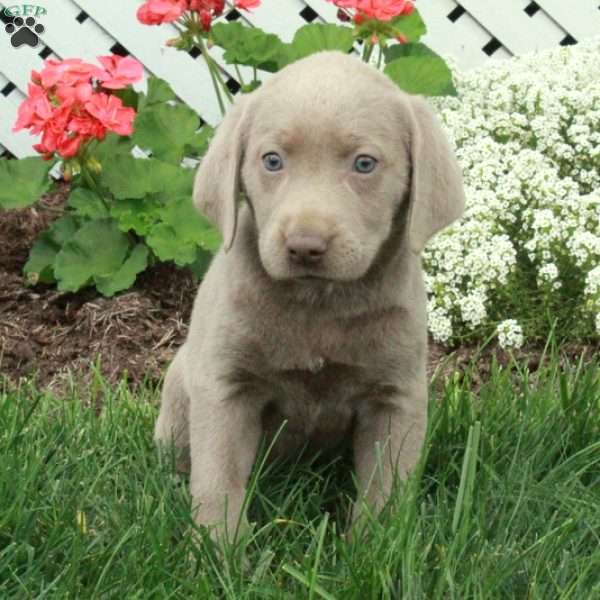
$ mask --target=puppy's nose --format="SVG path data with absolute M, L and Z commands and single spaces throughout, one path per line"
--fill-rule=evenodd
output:
M 306 265 L 308 266 L 318 264 L 322 259 L 327 249 L 327 241 L 318 235 L 290 235 L 286 241 L 286 246 L 289 258 L 293 263 Z

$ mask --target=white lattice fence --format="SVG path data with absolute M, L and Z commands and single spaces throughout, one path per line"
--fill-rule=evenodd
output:
M 45 57 L 67 58 L 75 56 L 90 60 L 101 54 L 129 52 L 145 65 L 146 71 L 168 80 L 180 98 L 192 106 L 205 121 L 214 124 L 219 121 L 219 113 L 208 72 L 201 58 L 165 47 L 164 42 L 177 34 L 174 26 L 149 27 L 140 25 L 134 16 L 141 0 L 125 0 L 102 2 L 95 0 L 37 0 L 36 4 L 47 9 L 47 14 L 39 18 L 45 29 L 36 48 L 25 45 L 15 48 L 10 44 L 10 34 L 0 30 L 0 154 L 5 149 L 19 157 L 33 154 L 31 137 L 25 132 L 13 133 L 11 129 L 15 121 L 17 108 L 24 96 L 31 70 L 40 68 Z M 536 0 L 460 0 L 417 0 L 417 5 L 429 29 L 424 41 L 440 54 L 453 57 L 462 69 L 470 69 L 491 59 L 500 59 L 559 44 L 571 44 L 600 32 L 600 0 Z M 263 0 L 262 6 L 251 14 L 228 11 L 222 18 L 243 18 L 250 24 L 276 33 L 288 42 L 300 26 L 313 20 L 335 22 L 336 8 L 324 0 Z M 215 56 L 227 73 L 235 80 L 222 60 L 218 50 L 214 48 Z M 2 9 L 13 4 L 0 2 Z M 10 20 L 2 13 L 2 18 L 6 23 Z

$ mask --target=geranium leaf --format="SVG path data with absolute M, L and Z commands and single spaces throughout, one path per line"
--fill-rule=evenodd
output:
M 154 76 L 148 78 L 148 82 L 147 93 L 145 99 L 145 106 L 151 106 L 159 103 L 163 103 L 169 101 L 176 100 L 176 96 L 169 83 L 162 79 Z
M 405 35 L 409 42 L 418 42 L 421 37 L 427 33 L 427 28 L 417 9 L 413 9 L 413 11 L 408 15 L 396 17 L 392 19 L 391 23 L 395 30 Z
M 128 237 L 119 230 L 114 219 L 104 219 L 85 223 L 63 247 L 57 254 L 54 266 L 55 277 L 58 281 L 58 289 L 65 291 L 76 291 L 88 284 L 94 277 L 108 277 L 117 273 L 121 267 L 127 255 L 130 245 Z
M 28 283 L 34 285 L 39 282 L 44 283 L 55 283 L 54 270 L 54 262 L 57 254 L 65 243 L 72 238 L 78 228 L 78 220 L 70 215 L 64 215 L 53 222 L 49 229 L 41 233 L 31 249 L 28 260 L 24 266 L 23 271 L 26 277 Z
M 185 146 L 193 141 L 200 124 L 198 115 L 191 109 L 183 104 L 170 105 L 162 103 L 150 106 L 138 113 L 134 123 L 134 133 L 132 137 L 133 141 L 142 148 L 151 150 L 153 156 L 162 160 L 179 165 L 184 155 Z
M 165 223 L 160 223 L 154 227 L 146 239 L 147 243 L 158 257 L 161 261 L 173 260 L 177 265 L 184 266 L 193 263 L 196 258 L 197 245 L 192 241 L 182 241 L 173 227 Z
M 409 93 L 430 96 L 457 95 L 452 80 L 452 75 L 447 65 L 439 56 L 427 55 L 419 56 L 404 56 L 396 59 L 387 64 L 384 71 L 400 88 Z
M 117 199 L 136 198 L 142 198 L 148 194 L 166 191 L 177 194 L 184 193 L 191 193 L 194 173 L 190 170 L 155 159 L 137 159 L 130 156 L 120 156 L 106 159 L 100 177 L 101 181 Z
M 129 256 L 117 271 L 111 275 L 107 276 L 95 275 L 94 279 L 97 289 L 105 296 L 112 297 L 115 293 L 131 287 L 135 281 L 137 274 L 143 271 L 147 266 L 148 252 L 148 247 L 144 244 L 137 244 Z
M 121 231 L 126 232 L 132 230 L 140 236 L 145 236 L 157 222 L 159 219 L 159 211 L 162 207 L 162 202 L 158 199 L 158 195 L 148 195 L 143 198 L 118 200 L 111 205 L 110 213 L 117 221 L 118 226 Z
M 87 188 L 78 187 L 71 191 L 67 205 L 76 212 L 78 216 L 94 219 L 108 218 L 109 214 L 108 210 L 101 197 L 93 191 Z
M 199 157 L 203 156 L 206 152 L 211 139 L 215 132 L 214 128 L 207 124 L 204 124 L 199 132 L 195 133 L 193 137 L 185 146 L 184 150 L 186 156 Z
M 196 170 L 192 168 L 178 167 L 173 167 L 169 175 L 170 179 L 167 181 L 163 182 L 163 191 L 166 193 L 167 197 L 184 196 L 191 198 Z
M 339 50 L 343 52 L 348 52 L 353 46 L 354 40 L 351 28 L 332 24 L 308 24 L 298 29 L 290 45 L 294 61 L 319 51 L 330 50 Z
M 138 108 L 140 94 L 131 87 L 126 88 L 112 91 L 112 94 L 118 97 L 122 100 L 124 106 L 134 108 L 136 111 Z
M 123 156 L 131 156 L 131 152 L 134 145 L 130 137 L 123 136 L 113 133 L 108 133 L 104 139 L 95 145 L 91 153 L 94 158 L 98 160 L 104 169 L 107 163 L 110 164 L 113 160 Z
M 439 57 L 434 51 L 424 44 L 419 42 L 410 43 L 400 44 L 395 44 L 388 47 L 384 50 L 384 55 L 387 64 L 398 58 L 410 56 L 430 56 Z
M 73 237 L 79 228 L 80 221 L 72 215 L 64 215 L 52 223 L 52 225 L 46 233 L 48 233 L 51 239 L 57 246 L 61 247 Z
M 35 202 L 50 189 L 52 182 L 48 174 L 54 163 L 37 157 L 31 157 L 18 160 L 10 159 L 0 159 L 0 209 L 11 209 L 27 207 Z
M 192 242 L 206 250 L 213 252 L 217 250 L 221 243 L 221 237 L 219 233 L 197 210 L 193 205 L 191 198 L 186 196 L 180 196 L 180 197 L 169 200 L 160 212 L 161 217 L 164 222 L 172 227 L 178 239 L 185 243 Z
M 211 29 L 211 38 L 216 44 L 225 50 L 224 59 L 228 63 L 242 64 L 255 67 L 270 72 L 275 72 L 281 68 L 282 57 L 287 57 L 289 50 L 288 46 L 281 41 L 278 36 L 265 32 L 257 27 L 247 27 L 238 22 L 216 23 Z M 286 58 L 282 64 L 289 62 Z
M 189 265 L 189 267 L 198 279 L 202 279 L 202 278 L 208 269 L 211 263 L 214 256 L 212 252 L 209 252 L 201 248 L 197 248 L 196 258 L 194 262 Z
M 44 283 L 53 283 L 55 280 L 53 270 L 53 264 L 56 256 L 60 248 L 53 243 L 49 238 L 47 232 L 43 232 L 38 238 L 31 249 L 28 260 L 23 268 L 27 283 L 33 285 L 39 282 Z

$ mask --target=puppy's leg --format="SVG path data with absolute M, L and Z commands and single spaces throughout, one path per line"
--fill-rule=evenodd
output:
M 246 485 L 259 447 L 262 431 L 260 404 L 236 393 L 228 393 L 223 390 L 218 391 L 218 386 L 210 385 L 192 396 L 190 437 L 191 445 L 191 476 L 190 485 L 196 521 L 199 525 L 215 526 L 211 533 L 214 540 L 234 540 L 237 533 L 247 527 L 246 518 L 242 511 Z
M 426 393 L 420 398 L 401 398 L 392 403 L 376 404 L 359 415 L 353 439 L 355 464 L 358 486 L 357 500 L 353 508 L 352 520 L 354 524 L 360 517 L 363 498 L 375 515 L 382 509 L 390 496 L 396 479 L 405 480 L 419 460 L 425 435 L 427 406 Z
M 189 399 L 184 387 L 183 376 L 183 353 L 179 351 L 167 371 L 163 387 L 160 412 L 155 426 L 154 439 L 159 447 L 168 447 L 172 445 L 176 451 L 177 469 L 182 472 L 190 472 L 189 423 Z

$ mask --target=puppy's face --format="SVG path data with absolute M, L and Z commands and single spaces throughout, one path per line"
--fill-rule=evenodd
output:
M 194 197 L 196 205 L 223 233 L 225 252 L 233 245 L 237 227 L 239 191 L 243 188 L 252 208 L 258 232 L 260 261 L 271 277 L 278 280 L 312 278 L 318 280 L 351 281 L 361 278 L 368 270 L 391 231 L 395 214 L 406 201 L 406 249 L 419 254 L 430 237 L 461 215 L 465 201 L 460 170 L 438 121 L 424 101 L 401 92 L 390 79 L 357 59 L 338 52 L 324 52 L 309 56 L 283 69 L 253 93 L 239 99 L 219 127 L 195 178 Z
M 328 64 L 315 64 L 314 70 L 300 74 L 290 67 L 258 91 L 253 103 L 242 167 L 242 184 L 253 209 L 259 237 L 260 259 L 266 271 L 273 279 L 312 278 L 346 281 L 356 280 L 365 274 L 390 232 L 394 215 L 407 195 L 410 167 L 407 126 L 399 115 L 397 98 L 374 70 L 357 62 L 357 70 L 332 69 Z

